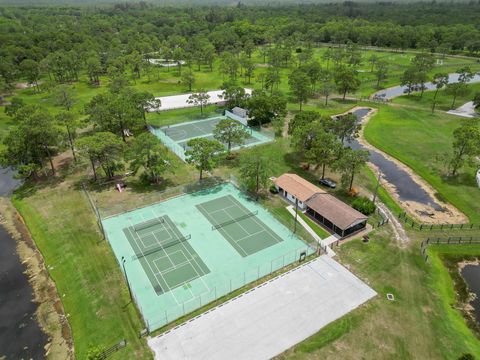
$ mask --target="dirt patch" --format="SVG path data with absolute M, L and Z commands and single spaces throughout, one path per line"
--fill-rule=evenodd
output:
M 382 185 L 399 204 L 413 217 L 422 223 L 435 224 L 451 224 L 468 223 L 468 219 L 465 215 L 452 205 L 439 200 L 435 195 L 436 191 L 409 167 L 400 161 L 386 153 L 368 143 L 364 136 L 364 129 L 369 120 L 378 110 L 373 108 L 362 120 L 362 128 L 359 134 L 358 142 L 366 148 L 379 152 L 386 158 L 394 163 L 408 174 L 412 179 L 416 183 L 434 199 L 444 209 L 441 211 L 437 210 L 430 206 L 413 201 L 404 201 L 400 200 L 396 187 L 392 184 L 384 180 Z M 365 107 L 355 107 L 347 112 L 352 112 L 358 109 L 365 109 Z M 367 164 L 375 171 L 379 170 L 373 164 L 369 163 Z
M 49 337 L 49 342 L 45 347 L 46 354 L 48 359 L 74 359 L 74 350 L 71 330 L 64 313 L 64 309 L 56 290 L 55 284 L 50 277 L 42 256 L 31 237 L 29 232 L 21 217 L 7 198 L 0 198 L 0 222 L 17 242 L 17 251 L 21 260 L 27 266 L 27 273 L 34 292 L 34 301 L 39 304 L 36 313 L 38 322 L 44 331 Z

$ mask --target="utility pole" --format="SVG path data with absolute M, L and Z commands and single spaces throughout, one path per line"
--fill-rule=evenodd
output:
M 129 282 L 125 267 L 125 264 L 126 260 L 123 255 L 121 259 L 125 278 L 126 278 L 127 286 L 128 288 L 131 301 L 133 302 L 133 298 Z
M 295 196 L 296 201 L 295 199 L 295 216 L 294 229 L 294 233 L 296 233 L 297 225 L 298 208 L 298 200 Z
M 376 185 L 372 202 L 375 203 L 377 196 L 379 187 L 382 174 L 380 170 L 378 170 L 377 184 Z

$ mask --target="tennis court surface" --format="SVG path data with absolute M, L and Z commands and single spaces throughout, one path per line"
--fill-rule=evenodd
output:
M 196 205 L 197 207 L 204 216 L 209 220 L 212 225 L 212 230 L 218 231 L 232 246 L 242 257 L 248 256 L 283 241 L 282 239 L 260 220 L 257 217 L 258 212 L 251 212 L 237 200 L 233 196 L 229 195 Z
M 197 120 L 159 128 L 149 127 L 150 131 L 160 139 L 162 143 L 183 160 L 185 160 L 185 151 L 189 149 L 187 144 L 190 139 L 201 137 L 212 140 L 214 139 L 213 132 L 216 126 L 222 119 L 227 119 L 223 116 L 220 116 L 201 120 Z M 260 132 L 246 126 L 249 136 L 242 146 L 248 147 L 250 146 L 254 146 L 272 141 L 273 139 Z M 233 147 L 234 151 L 240 147 Z
M 123 264 L 135 300 L 148 328 L 152 331 L 216 299 L 298 260 L 300 256 L 312 254 L 316 249 L 307 245 L 257 203 L 251 200 L 229 182 L 208 189 L 175 197 L 162 202 L 106 218 L 102 222 L 108 240 L 123 271 Z

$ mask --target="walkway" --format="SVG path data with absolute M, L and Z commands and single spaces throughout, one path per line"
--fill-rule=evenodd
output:
M 334 234 L 325 239 L 321 239 L 313 229 L 298 215 L 297 220 L 314 239 L 320 244 L 322 248 L 326 249 L 327 255 L 331 257 L 335 256 L 336 254 L 330 247 L 331 244 L 339 240 L 340 238 L 338 235 Z M 291 216 L 295 217 L 295 211 L 293 205 L 288 205 L 287 210 L 293 215 Z
M 155 359 L 169 360 L 194 359 L 222 360 L 227 359 L 243 360 L 270 359 L 319 331 L 323 327 L 348 313 L 376 295 L 374 291 L 337 262 L 327 256 L 322 256 L 265 283 L 163 334 L 148 340 L 149 345 L 155 353 Z
M 155 97 L 161 101 L 161 106 L 157 109 L 149 109 L 149 111 L 162 111 L 176 109 L 181 108 L 194 107 L 194 104 L 189 104 L 187 101 L 191 93 L 186 93 L 188 94 L 184 94 L 169 96 Z M 216 90 L 212 91 L 208 91 L 207 93 L 210 97 L 207 104 L 215 104 L 224 102 L 225 100 L 222 98 L 223 90 Z M 252 89 L 245 88 L 245 92 L 248 94 L 252 93 Z

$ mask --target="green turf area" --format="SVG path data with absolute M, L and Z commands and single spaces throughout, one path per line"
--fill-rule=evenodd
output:
M 424 109 L 428 109 L 432 107 L 433 99 L 435 91 L 427 91 L 422 96 L 418 93 L 414 93 L 410 95 L 401 96 L 393 100 L 394 103 L 413 106 L 420 106 L 424 108 Z M 446 111 L 451 110 L 452 101 L 454 96 L 446 94 L 445 88 L 438 91 L 436 102 L 436 110 L 442 110 Z M 468 84 L 469 93 L 466 95 L 457 97 L 454 108 L 458 108 L 459 107 L 467 102 L 472 101 L 475 93 L 480 91 L 480 84 Z
M 325 239 L 331 235 L 317 223 L 315 222 L 309 217 L 305 214 L 301 212 L 298 212 L 298 214 L 310 227 L 321 239 Z
M 314 335 L 278 357 L 278 359 L 300 360 L 329 358 L 356 359 L 360 358 L 373 359 L 457 359 L 461 354 L 470 352 L 478 357 L 480 353 L 480 346 L 478 341 L 468 328 L 460 312 L 451 306 L 456 302 L 451 278 L 439 259 L 426 264 L 419 252 L 419 244 L 416 240 L 406 245 L 395 242 L 389 227 L 384 227 L 371 234 L 369 243 L 365 244 L 358 240 L 348 242 L 335 249 L 339 260 L 358 276 L 364 280 L 378 292 L 378 296 L 366 304 L 327 326 Z M 386 293 L 392 293 L 395 298 L 393 302 L 386 300 Z M 473 251 L 478 253 L 480 247 Z M 429 251 L 434 251 L 432 246 Z
M 154 225 L 148 227 L 144 227 L 140 230 L 136 229 L 137 225 L 130 226 L 123 229 L 124 234 L 135 253 L 132 259 L 140 261 L 141 265 L 157 295 L 162 294 L 196 279 L 208 273 L 208 268 L 188 242 L 192 236 L 182 234 L 169 217 L 166 215 L 161 218 L 162 222 L 157 221 Z
M 231 184 L 225 183 L 216 186 L 170 198 L 160 202 L 102 219 L 107 238 L 119 263 L 125 266 L 133 296 L 148 328 L 153 331 L 247 284 L 271 273 L 298 260 L 301 253 L 313 254 L 317 247 L 309 246 L 274 218 L 270 213 Z
M 445 153 L 452 153 L 452 133 L 459 125 L 462 118 L 439 112 L 432 114 L 427 110 L 381 106 L 377 114 L 371 118 L 365 129 L 365 137 L 373 145 L 398 159 L 407 165 L 434 187 L 441 196 L 467 215 L 471 222 L 479 223 L 480 219 L 480 197 L 474 175 L 473 168 L 466 167 L 460 171 L 459 175 L 453 178 L 445 176 L 446 171 L 445 166 L 441 158 Z
M 198 108 L 187 108 L 171 110 L 149 113 L 147 115 L 147 119 L 150 124 L 154 126 L 159 127 L 197 120 L 201 118 L 208 118 L 220 115 L 215 111 L 218 108 L 214 105 L 209 105 L 205 107 L 203 115 L 202 116 Z
M 55 282 L 73 334 L 76 358 L 84 359 L 90 346 L 100 346 L 107 348 L 123 339 L 127 339 L 128 347 L 112 355 L 111 359 L 123 359 L 127 358 L 150 359 L 151 355 L 145 341 L 138 338 L 138 333 L 143 327 L 134 305 L 130 302 L 127 288 L 120 269 L 107 242 L 102 240 L 92 212 L 82 193 L 67 187 L 48 187 L 42 188 L 27 188 L 15 196 L 13 202 L 23 217 L 47 265 L 50 275 Z
M 256 217 L 256 213 L 251 212 L 237 200 L 233 196 L 229 195 L 196 205 L 200 212 L 209 220 L 212 225 L 212 230 L 218 230 L 223 236 L 242 257 L 246 257 L 283 241 L 283 239 L 274 232 L 259 219 Z

